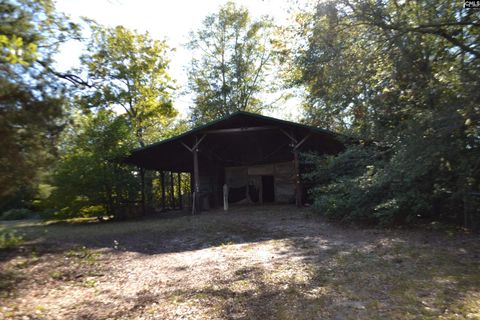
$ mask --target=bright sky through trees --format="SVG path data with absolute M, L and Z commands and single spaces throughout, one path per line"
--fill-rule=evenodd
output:
M 169 46 L 176 50 L 171 57 L 171 69 L 170 73 L 180 87 L 180 91 L 184 89 L 187 82 L 187 77 L 184 69 L 191 60 L 191 54 L 183 45 L 187 42 L 189 32 L 198 28 L 205 16 L 217 11 L 219 7 L 227 2 L 226 0 L 184 0 L 164 1 L 142 0 L 57 0 L 57 9 L 71 16 L 75 21 L 80 17 L 87 17 L 107 26 L 112 26 L 120 25 L 143 32 L 148 31 L 154 39 L 166 39 Z M 235 3 L 248 7 L 253 18 L 268 14 L 279 24 L 285 24 L 290 16 L 288 11 L 291 0 L 242 0 Z M 81 48 L 79 44 L 70 44 L 65 46 L 57 58 L 60 68 L 65 69 L 77 64 L 79 52 Z M 174 106 L 184 116 L 192 103 L 190 97 L 183 95 L 175 94 Z M 288 108 L 282 108 L 282 114 L 274 114 L 283 117 L 294 116 L 298 114 L 296 102 L 290 100 Z

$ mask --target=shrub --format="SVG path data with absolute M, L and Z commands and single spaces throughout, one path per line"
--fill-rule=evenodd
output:
M 417 172 L 406 173 L 396 164 L 398 160 L 387 151 L 382 151 L 375 146 L 355 145 L 349 147 L 342 153 L 336 156 L 328 156 L 306 155 L 308 161 L 314 165 L 312 171 L 304 176 L 316 186 L 311 190 L 314 200 L 314 209 L 327 217 L 344 221 L 358 221 L 383 225 L 389 225 L 410 222 L 420 216 L 425 216 L 431 212 L 433 203 L 432 194 L 429 190 L 423 190 L 429 186 L 421 183 L 422 178 L 429 173 Z
M 304 175 L 314 186 L 311 191 L 314 201 L 314 208 L 320 213 L 328 217 L 345 221 L 361 221 L 384 225 L 388 225 L 413 222 L 419 218 L 425 218 L 463 223 L 463 200 L 469 188 L 475 187 L 473 178 L 470 186 L 462 170 L 453 171 L 450 166 L 460 166 L 455 162 L 466 162 L 462 158 L 447 160 L 447 155 L 450 147 L 447 146 L 448 141 L 442 144 L 435 144 L 430 141 L 421 142 L 419 138 L 414 137 L 399 144 L 381 148 L 372 143 L 368 145 L 364 144 L 349 145 L 345 151 L 335 156 L 304 155 L 311 168 L 310 172 Z
M 0 216 L 0 220 L 21 220 L 31 218 L 33 217 L 33 213 L 29 209 L 23 208 L 17 208 L 15 209 L 11 209 L 7 211 L 6 211 L 1 215 Z

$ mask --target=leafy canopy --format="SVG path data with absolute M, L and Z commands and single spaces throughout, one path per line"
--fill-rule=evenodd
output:
M 93 25 L 92 28 L 93 34 L 86 53 L 80 58 L 90 82 L 90 90 L 83 91 L 80 103 L 86 108 L 94 108 L 114 110 L 121 110 L 125 113 L 131 127 L 135 132 L 139 145 L 144 146 L 148 139 L 148 134 L 154 134 L 153 130 L 160 130 L 169 123 L 176 113 L 172 106 L 171 95 L 173 83 L 168 73 L 168 56 L 169 49 L 166 42 L 152 39 L 148 34 L 140 34 L 120 26 L 109 28 Z
M 259 112 L 266 106 L 260 98 L 260 94 L 266 92 L 270 86 L 266 80 L 273 61 L 271 47 L 271 43 L 273 27 L 271 20 L 266 17 L 253 21 L 247 9 L 243 7 L 239 7 L 232 2 L 228 2 L 215 13 L 206 17 L 200 29 L 191 33 L 190 40 L 187 47 L 195 53 L 188 71 L 189 81 L 188 86 L 189 92 L 193 94 L 195 106 L 191 108 L 193 122 L 199 124 L 225 116 L 239 110 Z
M 28 195 L 34 191 L 40 169 L 46 166 L 51 159 L 55 138 L 62 128 L 63 120 L 63 108 L 65 101 L 65 85 L 59 81 L 58 74 L 53 67 L 54 58 L 60 44 L 68 39 L 78 37 L 78 27 L 70 22 L 65 16 L 56 12 L 52 1 L 7 0 L 0 2 L 0 167 L 0 208 L 7 205 L 20 194 Z

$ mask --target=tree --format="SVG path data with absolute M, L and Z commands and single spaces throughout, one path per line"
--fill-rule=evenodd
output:
M 53 192 L 46 205 L 56 210 L 54 217 L 61 218 L 94 215 L 113 215 L 117 217 L 121 214 L 120 206 L 126 201 L 135 201 L 138 197 L 140 189 L 139 179 L 131 169 L 117 161 L 137 145 L 136 138 L 129 126 L 125 117 L 116 115 L 112 112 L 107 110 L 101 110 L 87 115 L 77 115 L 73 124 L 63 132 L 59 147 L 59 158 L 55 166 L 52 178 Z
M 84 108 L 105 109 L 111 110 L 120 108 L 125 114 L 132 129 L 135 133 L 139 146 L 143 147 L 148 141 L 149 129 L 157 130 L 159 125 L 166 126 L 177 113 L 173 108 L 170 95 L 173 88 L 173 83 L 167 72 L 169 60 L 167 58 L 168 48 L 165 42 L 151 39 L 148 33 L 141 34 L 128 30 L 120 25 L 114 28 L 106 28 L 96 25 L 92 25 L 92 38 L 87 47 L 87 52 L 80 59 L 89 80 L 86 90 L 82 90 L 80 102 Z
M 78 27 L 68 21 L 65 16 L 56 12 L 52 1 L 8 0 L 0 2 L 0 165 L 0 208 L 11 204 L 18 194 L 22 200 L 34 191 L 39 172 L 50 161 L 56 137 L 61 130 L 63 123 L 63 107 L 65 100 L 65 85 L 59 81 L 58 74 L 53 67 L 53 58 L 62 42 L 78 35 Z
M 81 56 L 81 61 L 89 81 L 87 89 L 83 91 L 79 102 L 83 109 L 97 109 L 119 110 L 123 111 L 131 129 L 135 134 L 138 146 L 143 147 L 148 143 L 159 137 L 158 133 L 167 130 L 176 114 L 170 95 L 173 88 L 173 83 L 167 72 L 169 61 L 167 57 L 168 47 L 164 41 L 151 39 L 148 33 L 140 34 L 120 26 L 113 28 L 107 28 L 92 24 L 92 38 L 87 48 L 87 52 Z M 140 169 L 142 204 L 150 204 L 152 199 L 152 177 Z
M 229 2 L 216 13 L 206 17 L 200 30 L 191 33 L 191 39 L 187 47 L 193 51 L 193 57 L 188 71 L 189 81 L 189 91 L 193 93 L 195 106 L 191 109 L 193 121 L 198 124 L 222 117 L 239 110 L 246 110 L 254 112 L 259 112 L 266 106 L 260 98 L 260 94 L 266 92 L 269 85 L 266 81 L 269 70 L 273 61 L 271 47 L 272 34 L 273 26 L 271 20 L 266 17 L 253 22 L 247 9 L 243 7 L 237 7 L 233 2 Z
M 314 12 L 302 15 L 299 33 L 302 39 L 292 52 L 295 69 L 291 74 L 292 83 L 304 86 L 308 92 L 305 111 L 306 121 L 338 130 L 361 139 L 360 143 L 337 157 L 317 160 L 317 169 L 309 176 L 318 183 L 316 202 L 323 212 L 345 219 L 362 219 L 392 223 L 427 216 L 459 219 L 463 212 L 463 199 L 472 191 L 480 189 L 479 135 L 480 119 L 478 82 L 480 71 L 478 52 L 480 40 L 478 15 L 453 3 L 438 1 L 347 1 L 319 3 Z

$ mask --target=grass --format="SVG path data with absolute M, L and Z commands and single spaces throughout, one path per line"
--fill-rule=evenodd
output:
M 78 318 L 101 319 L 115 318 L 210 319 L 480 319 L 480 244 L 478 236 L 441 230 L 383 230 L 350 228 L 333 225 L 311 216 L 308 211 L 302 211 L 286 206 L 234 209 L 233 212 L 127 222 L 96 223 L 91 221 L 70 223 L 39 223 L 23 222 L 8 227 L 24 237 L 16 252 L 13 246 L 1 256 L 0 311 L 10 317 L 33 317 L 40 312 L 43 318 Z

